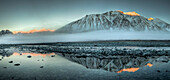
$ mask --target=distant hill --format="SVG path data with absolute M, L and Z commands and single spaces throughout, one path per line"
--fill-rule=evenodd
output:
M 0 32 L 0 36 L 8 34 L 14 34 L 9 30 L 1 30 Z

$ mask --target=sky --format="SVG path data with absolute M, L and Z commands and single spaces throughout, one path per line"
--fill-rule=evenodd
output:
M 165 21 L 166 22 L 170 23 L 170 15 L 169 17 L 170 12 L 169 7 L 170 9 L 170 0 L 0 0 L 0 30 L 7 29 L 11 30 L 12 31 L 26 31 L 34 29 L 40 29 L 44 28 L 49 29 L 57 29 L 73 21 L 75 21 L 85 16 L 85 15 L 92 14 L 103 13 L 108 11 L 112 11 L 119 10 L 126 12 L 134 11 L 143 16 L 148 18 L 152 17 L 154 18 L 158 18 Z

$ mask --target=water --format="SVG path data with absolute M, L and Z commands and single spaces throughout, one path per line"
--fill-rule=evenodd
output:
M 114 56 L 114 58 L 110 59 L 101 58 L 89 57 L 76 57 L 73 55 L 57 53 L 48 53 L 44 54 L 40 53 L 33 53 L 27 52 L 22 53 L 11 52 L 13 53 L 8 53 L 9 55 L 8 56 L 4 56 L 0 55 L 0 80 L 114 80 L 112 79 L 121 80 L 128 80 L 126 79 L 133 80 L 150 80 L 148 79 L 157 80 L 169 80 L 170 78 L 170 68 L 169 56 L 161 56 L 143 57 L 135 56 L 137 57 L 123 56 Z M 20 64 L 18 65 L 16 67 L 16 64 Z

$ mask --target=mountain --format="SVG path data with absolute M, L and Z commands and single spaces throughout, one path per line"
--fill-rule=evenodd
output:
M 0 33 L 0 37 L 1 35 L 10 34 L 14 34 L 9 30 L 1 30 Z
M 137 31 L 157 31 L 170 32 L 170 24 L 167 23 L 157 18 L 156 19 L 150 18 L 146 18 L 142 16 L 141 16 L 135 12 L 127 12 L 127 13 L 120 11 L 111 11 L 101 14 L 93 14 L 87 15 L 84 17 L 76 21 L 72 22 L 57 30 L 55 31 L 58 32 L 64 32 L 69 33 L 84 32 L 100 30 L 116 30 Z
M 68 42 L 87 41 L 95 41 L 120 40 L 170 40 L 170 24 L 167 23 L 157 18 L 153 19 L 154 18 L 146 18 L 142 16 L 135 12 L 127 12 L 127 13 L 120 11 L 110 11 L 105 13 L 99 14 L 95 14 L 87 15 L 84 17 L 76 21 L 70 23 L 55 31 L 56 30 L 49 30 L 44 29 L 40 30 L 32 30 L 24 32 L 23 31 L 19 31 L 13 32 L 14 35 L 0 36 L 0 44 L 4 44 L 31 43 L 39 43 L 58 42 Z M 5 34 L 11 34 L 13 33 L 12 32 L 8 30 L 4 30 L 0 32 L 0 35 Z

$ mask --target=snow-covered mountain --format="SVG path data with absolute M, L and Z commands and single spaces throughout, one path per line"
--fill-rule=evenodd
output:
M 54 32 L 50 30 L 44 32 L 38 31 L 37 30 L 34 34 L 31 30 L 27 32 L 22 32 L 22 34 L 16 34 L 14 32 L 12 33 L 16 35 L 10 35 L 0 36 L 0 44 L 7 44 L 26 43 L 37 43 L 56 42 L 68 42 L 85 41 L 89 41 L 108 40 L 170 40 L 170 24 L 167 23 L 157 18 L 154 19 L 150 18 L 146 18 L 134 12 L 127 13 L 120 11 L 111 11 L 101 14 L 95 14 L 87 15 L 81 19 L 78 20 L 70 23 L 57 30 Z M 9 31 L 1 31 L 0 34 L 4 34 L 4 32 L 8 32 L 11 34 L 13 34 Z M 27 34 L 23 34 L 24 33 L 29 33 Z
M 118 30 L 135 31 L 161 31 L 165 32 L 170 31 L 170 24 L 167 23 L 157 18 L 155 19 L 149 19 L 142 16 L 138 15 L 125 14 L 124 12 L 120 11 L 111 11 L 101 14 L 93 14 L 87 15 L 84 17 L 76 21 L 72 22 L 57 30 L 55 31 L 58 32 L 64 32 L 69 33 L 84 32 L 100 30 Z M 132 12 L 133 13 L 137 14 L 138 13 Z

